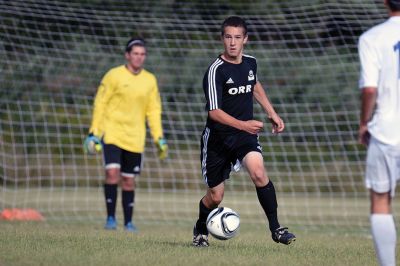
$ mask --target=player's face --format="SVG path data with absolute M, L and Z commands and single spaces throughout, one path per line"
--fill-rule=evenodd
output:
M 139 46 L 133 46 L 130 52 L 129 53 L 127 52 L 125 53 L 125 57 L 128 63 L 134 70 L 138 70 L 141 69 L 145 61 L 146 57 L 146 51 L 145 47 Z
M 241 55 L 243 50 L 244 45 L 247 41 L 247 35 L 244 34 L 244 29 L 241 27 L 226 26 L 224 30 L 224 35 L 223 33 L 222 40 L 224 44 L 225 54 L 225 55 L 233 59 L 234 59 Z

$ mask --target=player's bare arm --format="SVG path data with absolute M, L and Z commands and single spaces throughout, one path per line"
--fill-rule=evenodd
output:
M 369 142 L 370 135 L 368 131 L 367 125 L 373 114 L 373 112 L 375 107 L 377 92 L 377 88 L 373 87 L 366 87 L 362 89 L 361 100 L 361 107 L 360 122 L 358 134 L 358 141 L 359 143 L 367 146 Z
M 220 109 L 217 109 L 209 111 L 209 117 L 213 120 L 222 124 L 224 124 L 247 132 L 251 134 L 257 134 L 263 127 L 263 122 L 255 120 L 242 121 L 235 118 Z
M 258 80 L 256 84 L 254 87 L 254 97 L 256 100 L 267 114 L 268 118 L 270 121 L 272 125 L 272 133 L 276 134 L 280 133 L 284 130 L 285 126 L 283 121 L 275 111 L 264 90 L 260 82 Z

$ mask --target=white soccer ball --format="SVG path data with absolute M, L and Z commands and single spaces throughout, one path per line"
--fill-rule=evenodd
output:
M 238 214 L 230 208 L 224 207 L 220 207 L 213 210 L 207 217 L 206 224 L 208 231 L 211 235 L 217 239 L 222 240 L 227 240 L 234 237 L 238 233 L 240 224 L 240 218 Z

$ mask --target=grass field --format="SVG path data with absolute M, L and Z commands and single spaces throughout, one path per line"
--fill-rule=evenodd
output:
M 0 221 L 0 266 L 15 265 L 185 265 L 205 265 L 208 261 L 220 265 L 377 265 L 372 242 L 369 236 L 368 199 L 364 197 L 356 198 L 332 197 L 279 196 L 280 221 L 296 234 L 298 239 L 293 245 L 287 246 L 274 243 L 264 228 L 265 218 L 254 193 L 227 193 L 223 205 L 237 210 L 241 216 L 241 230 L 238 236 L 228 241 L 211 240 L 209 248 L 197 249 L 190 246 L 193 223 L 197 215 L 198 199 L 202 196 L 201 192 L 175 193 L 137 193 L 134 218 L 141 231 L 137 234 L 127 234 L 121 229 L 111 232 L 103 230 L 103 225 L 105 212 L 101 188 L 49 189 L 39 189 L 31 188 L 25 191 L 9 189 L 0 192 L 0 203 L 5 207 L 36 208 L 44 214 L 46 223 Z M 396 197 L 393 203 L 395 215 L 399 212 L 400 202 Z M 118 202 L 117 211 L 117 220 L 122 221 L 121 206 Z
M 226 241 L 211 239 L 209 248 L 195 248 L 190 246 L 191 240 L 191 224 L 176 225 L 146 224 L 138 224 L 140 232 L 136 234 L 126 233 L 121 229 L 114 231 L 105 231 L 100 224 L 79 223 L 61 224 L 26 222 L 4 222 L 0 223 L 0 265 L 4 266 L 11 265 L 156 265 L 313 265 L 376 265 L 372 241 L 367 236 L 357 235 L 325 234 L 321 232 L 304 232 L 298 228 L 292 228 L 296 233 L 298 240 L 289 246 L 274 243 L 267 234 L 261 225 L 242 225 L 240 234 L 233 239 Z
M 89 220 L 96 221 L 103 220 L 105 211 L 103 191 L 101 187 L 32 188 L 24 189 L 2 189 L 0 185 L 0 209 L 5 208 L 33 208 L 39 210 L 45 217 L 47 221 L 55 221 L 78 220 L 83 222 Z M 316 227 L 324 226 L 329 227 L 344 227 L 359 230 L 369 226 L 368 216 L 369 210 L 369 202 L 367 197 L 351 197 L 295 194 L 294 195 L 278 193 L 278 210 L 280 219 L 285 224 Z M 140 222 L 164 221 L 171 222 L 177 221 L 192 222 L 197 215 L 199 199 L 204 195 L 204 191 L 183 191 L 171 192 L 149 191 L 137 189 L 135 199 L 135 219 Z M 247 192 L 239 191 L 227 191 L 221 204 L 235 210 L 240 214 L 243 224 L 252 223 L 261 223 L 265 222 L 265 216 L 254 191 Z M 395 214 L 400 212 L 400 199 L 395 198 L 393 206 Z M 120 203 L 120 198 L 118 198 L 117 215 L 122 215 Z

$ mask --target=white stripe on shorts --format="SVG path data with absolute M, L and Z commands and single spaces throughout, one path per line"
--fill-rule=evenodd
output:
M 106 165 L 105 164 L 105 169 L 111 169 L 116 168 L 120 169 L 121 165 L 117 163 L 110 163 Z
M 202 162 L 202 173 L 204 180 L 206 183 L 207 185 L 207 170 L 206 166 L 207 154 L 207 148 L 210 131 L 210 130 L 207 126 L 203 135 L 203 144 L 202 157 L 203 155 Z
M 134 178 L 136 175 L 132 173 L 129 173 L 121 172 L 121 176 L 129 178 Z

